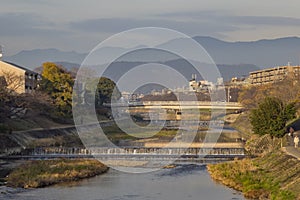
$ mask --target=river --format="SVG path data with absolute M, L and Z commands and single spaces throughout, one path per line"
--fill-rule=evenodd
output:
M 45 188 L 37 189 L 10 190 L 7 194 L 0 194 L 0 199 L 23 200 L 109 200 L 131 200 L 135 199 L 142 200 L 234 200 L 239 200 L 244 199 L 241 194 L 231 189 L 216 183 L 212 181 L 206 169 L 206 165 L 184 164 L 172 169 L 162 169 L 162 170 L 149 173 L 139 174 L 133 174 L 121 172 L 111 169 L 105 174 L 92 178 L 84 180 L 71 184 L 57 185 Z

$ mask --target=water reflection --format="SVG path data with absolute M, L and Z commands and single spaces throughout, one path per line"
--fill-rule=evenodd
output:
M 78 184 L 62 185 L 58 185 L 51 187 L 39 189 L 29 190 L 3 196 L 0 195 L 0 199 L 38 200 L 42 199 L 51 200 L 60 200 L 58 199 L 73 200 L 130 200 L 134 199 L 143 200 L 215 200 L 245 199 L 239 194 L 232 190 L 216 183 L 211 180 L 204 165 L 184 164 L 171 169 L 164 169 L 155 172 L 143 174 L 129 174 L 112 170 L 111 170 L 106 174 L 79 182 Z

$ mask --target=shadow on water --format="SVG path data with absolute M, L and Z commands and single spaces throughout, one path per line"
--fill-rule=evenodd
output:
M 155 175 L 161 177 L 170 176 L 175 177 L 189 175 L 187 174 L 192 174 L 196 173 L 203 172 L 206 170 L 206 165 L 188 164 L 176 164 L 176 167 L 170 169 L 164 170 L 163 170 L 159 173 Z

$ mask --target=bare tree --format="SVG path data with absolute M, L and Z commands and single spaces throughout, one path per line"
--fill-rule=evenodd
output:
M 17 91 L 20 91 L 21 87 L 24 87 L 25 81 L 25 77 L 16 73 L 16 72 L 13 71 L 4 70 L 0 71 L 1 76 L 0 79 L 0 107 L 1 114 L 0 119 L 10 118 L 14 116 L 18 116 L 21 112 L 23 112 L 26 107 L 26 103 L 21 96 Z
M 3 70 L 2 70 L 0 74 L 5 78 L 6 86 L 7 90 L 9 90 L 11 92 L 15 92 L 19 90 L 20 88 L 24 87 L 25 83 L 25 79 L 24 75 L 20 75 L 13 71 Z

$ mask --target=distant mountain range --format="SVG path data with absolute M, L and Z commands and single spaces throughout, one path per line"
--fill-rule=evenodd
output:
M 205 49 L 217 64 L 225 80 L 228 80 L 230 77 L 247 75 L 251 71 L 257 70 L 261 68 L 267 68 L 281 65 L 285 65 L 289 62 L 295 65 L 298 65 L 300 60 L 300 38 L 296 37 L 291 37 L 267 40 L 262 40 L 250 42 L 228 42 L 209 37 L 203 37 L 197 36 L 193 38 L 205 48 Z M 66 52 L 55 49 L 36 49 L 34 50 L 24 50 L 15 55 L 4 57 L 5 60 L 33 69 L 48 61 L 61 64 L 68 69 L 74 68 L 78 68 L 87 55 L 84 53 L 78 53 L 74 51 Z M 118 71 L 118 74 L 125 72 L 132 66 L 135 66 L 142 63 L 147 63 L 147 54 L 140 53 L 135 61 L 135 56 L 128 56 L 126 60 L 121 60 L 113 63 L 112 68 L 108 73 L 113 76 L 114 73 Z M 181 59 L 172 59 L 172 57 L 165 56 L 165 60 L 160 57 L 160 63 L 171 65 L 178 70 L 180 70 L 189 77 L 194 72 L 191 70 L 186 70 L 186 63 Z M 186 39 L 182 38 L 180 39 L 176 39 L 160 45 L 162 46 L 175 47 L 178 48 Z M 99 55 L 106 55 L 113 51 L 114 52 L 120 52 L 124 49 L 119 49 L 115 47 L 106 47 L 100 50 Z
M 289 62 L 295 65 L 300 65 L 300 38 L 296 37 L 289 37 L 276 39 L 266 40 L 262 40 L 250 42 L 226 42 L 216 39 L 209 37 L 195 37 L 194 39 L 202 45 L 208 52 L 212 57 L 216 63 L 223 64 L 238 64 L 242 63 L 253 64 L 262 68 L 266 68 L 278 66 L 285 65 Z
M 64 62 L 75 63 L 80 64 L 86 56 L 88 54 L 84 54 L 78 53 L 74 51 L 67 52 L 61 51 L 57 49 L 35 49 L 33 50 L 24 50 L 14 55 L 10 56 L 6 56 L 4 55 L 3 59 L 28 68 L 33 69 L 42 65 L 42 63 L 47 62 Z
M 249 64 L 242 64 L 238 65 L 217 65 L 221 75 L 225 81 L 229 80 L 233 77 L 237 77 L 248 76 L 249 72 L 259 70 L 257 66 Z M 117 80 L 124 74 L 135 67 L 139 65 L 145 64 L 148 62 L 121 61 L 123 62 L 113 62 L 104 73 L 104 76 L 116 81 Z M 192 79 L 191 75 L 193 74 L 197 74 L 198 80 L 202 80 L 201 74 L 199 74 L 186 60 L 180 59 L 176 59 L 178 60 L 174 60 L 162 62 L 159 62 L 164 65 L 169 66 L 177 71 L 182 75 L 188 80 Z M 204 65 L 206 64 L 200 63 L 196 63 L 199 65 Z M 157 76 L 159 76 L 161 72 L 157 72 Z M 141 76 L 146 76 L 142 74 L 141 74 Z M 172 78 L 171 75 L 170 78 Z M 209 67 L 211 66 L 206 66 Z

